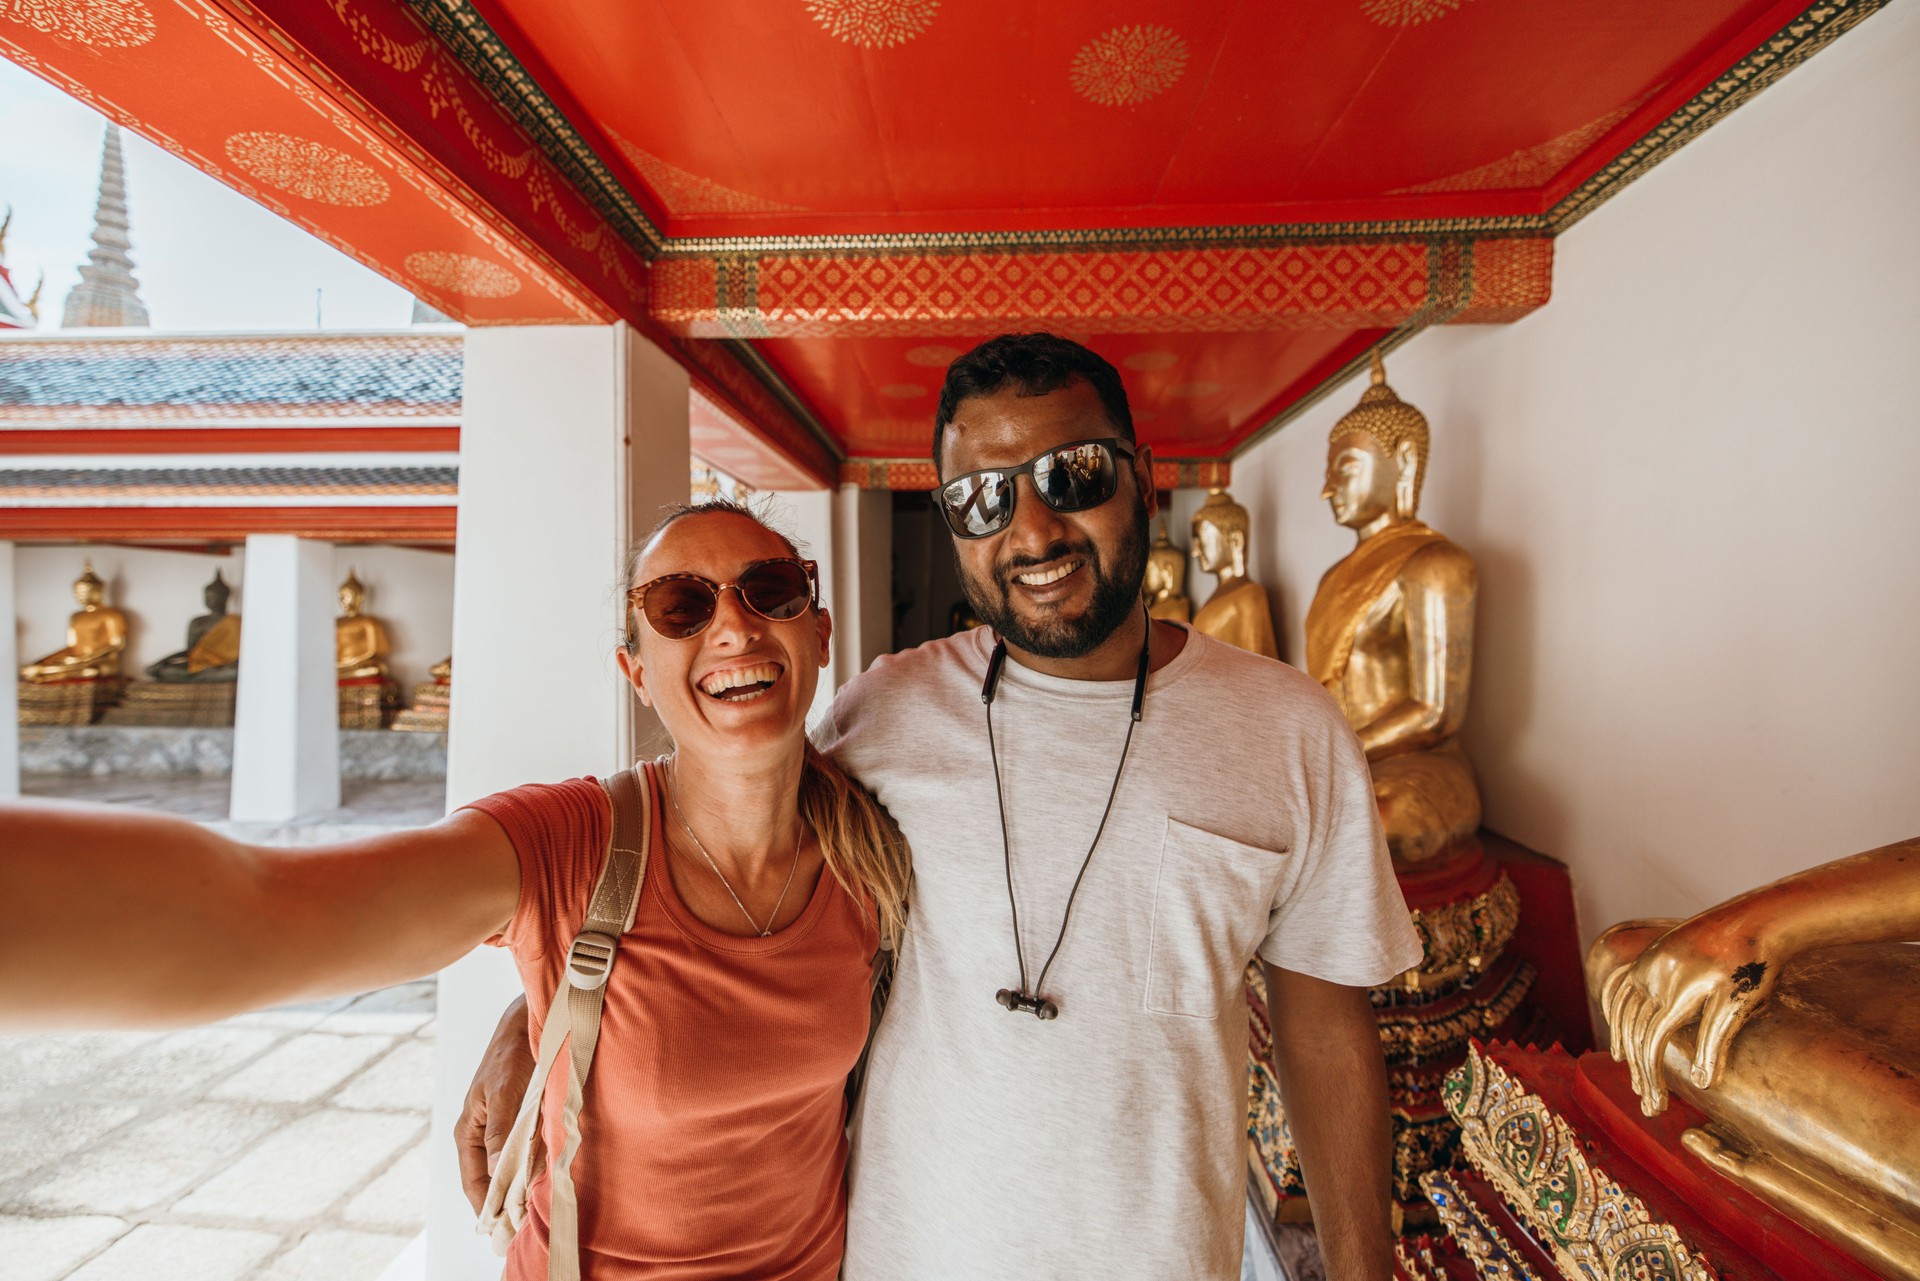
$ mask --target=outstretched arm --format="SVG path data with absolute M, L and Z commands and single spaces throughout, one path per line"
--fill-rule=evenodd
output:
M 1327 1274 L 1334 1281 L 1385 1281 L 1392 1274 L 1391 1133 L 1385 1065 L 1376 1021 L 1365 989 L 1345 986 L 1263 964 L 1267 983 L 1274 1066 L 1285 1117 L 1298 1154 Z
M 1601 995 L 1614 1058 L 1626 1060 L 1644 1112 L 1655 1116 L 1666 1107 L 1667 1092 L 1661 1066 L 1666 1045 L 1677 1030 L 1698 1019 L 1700 1026 L 1690 1077 L 1696 1087 L 1709 1089 L 1721 1076 L 1732 1040 L 1775 990 L 1783 964 L 1802 951 L 1845 943 L 1920 940 L 1920 837 L 1809 869 L 1738 896 L 1677 925 L 1609 978 Z
M 389 985 L 438 970 L 507 925 L 516 904 L 519 875 L 516 855 L 503 829 L 478 811 L 462 811 L 431 827 L 320 847 L 274 848 L 245 845 L 181 818 L 88 806 L 21 803 L 0 805 L 0 1027 L 136 1025 L 165 1026 L 209 1021 L 248 1009 Z

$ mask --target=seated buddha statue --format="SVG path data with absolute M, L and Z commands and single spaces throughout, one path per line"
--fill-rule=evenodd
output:
M 1920 1278 L 1920 1000 L 1920 837 L 1822 865 L 1742 894 L 1684 921 L 1631 921 L 1603 933 L 1586 958 L 1589 989 L 1600 996 L 1614 1057 L 1628 1062 L 1632 1085 L 1649 1117 L 1666 1110 L 1669 1089 L 1708 1119 L 1680 1140 L 1695 1157 L 1886 1276 Z
M 1155 537 L 1148 551 L 1143 587 L 1149 615 L 1154 618 L 1185 623 L 1191 621 L 1191 603 L 1184 592 L 1187 558 L 1186 551 L 1171 543 L 1163 522 L 1156 529 Z
M 1272 658 L 1280 657 L 1266 589 L 1247 576 L 1247 556 L 1251 522 L 1247 510 L 1215 486 L 1192 518 L 1192 539 L 1201 570 L 1217 575 L 1217 587 L 1204 606 L 1192 615 L 1193 629 L 1238 647 Z
M 240 640 L 240 618 L 227 612 L 231 591 L 217 568 L 215 576 L 205 589 L 203 598 L 208 613 L 191 620 L 186 635 L 186 649 L 163 658 L 145 668 L 148 678 L 162 682 L 231 682 L 236 680 Z
M 1358 405 L 1332 428 L 1323 498 L 1329 500 L 1336 522 L 1356 532 L 1357 548 L 1323 575 L 1305 620 L 1307 671 L 1333 693 L 1367 753 L 1388 844 L 1397 866 L 1406 867 L 1431 859 L 1476 832 L 1480 821 L 1479 795 L 1472 769 L 1456 739 L 1466 711 L 1473 645 L 1476 569 L 1467 553 L 1416 518 L 1429 450 L 1427 419 L 1390 389 L 1376 349 L 1370 385 Z
M 366 590 L 351 570 L 339 589 L 339 600 L 342 612 L 336 623 L 336 657 L 337 679 L 343 681 L 385 678 L 388 674 L 387 657 L 390 651 L 390 643 L 384 626 L 378 619 L 362 613 Z
M 105 584 L 93 571 L 89 560 L 72 588 L 81 609 L 69 617 L 65 647 L 19 669 L 20 680 L 32 683 L 90 681 L 119 676 L 121 656 L 128 643 L 128 624 L 123 612 L 104 603 Z

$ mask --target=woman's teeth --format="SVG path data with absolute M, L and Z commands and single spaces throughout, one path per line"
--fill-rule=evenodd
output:
M 1016 575 L 1016 581 L 1023 585 L 1031 587 L 1043 587 L 1058 581 L 1073 573 L 1084 563 L 1080 560 L 1076 559 L 1064 563 L 1052 569 L 1040 572 Z
M 763 695 L 781 675 L 782 670 L 777 664 L 766 663 L 711 673 L 697 684 L 700 690 L 711 697 L 732 701 L 749 701 Z

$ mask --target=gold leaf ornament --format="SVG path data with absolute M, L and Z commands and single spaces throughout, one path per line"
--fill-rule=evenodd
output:
M 139 0 L 0 0 L 0 20 L 12 21 L 45 35 L 98 48 L 135 48 L 149 43 L 156 34 L 155 18 L 150 8 Z
M 1188 57 L 1186 41 L 1170 28 L 1150 23 L 1115 27 L 1084 45 L 1075 56 L 1069 74 L 1072 89 L 1096 104 L 1107 106 L 1132 106 L 1147 101 L 1172 87 L 1183 75 Z
M 441 251 L 424 251 L 408 254 L 404 261 L 407 271 L 423 284 L 469 298 L 499 298 L 513 295 L 521 289 L 521 282 L 516 275 L 500 264 L 469 254 Z
M 1369 19 L 1379 25 L 1396 26 L 1409 26 L 1418 25 L 1445 16 L 1460 8 L 1465 0 L 1361 0 L 1361 8 Z
M 226 140 L 225 149 L 230 159 L 250 176 L 275 189 L 324 204 L 346 207 L 363 207 L 383 204 L 390 196 L 389 184 L 376 170 L 354 157 L 322 143 L 272 131 L 253 131 L 234 134 Z
M 811 17 L 829 34 L 840 40 L 865 48 L 883 48 L 906 43 L 923 33 L 932 24 L 941 0 L 807 0 L 806 7 Z

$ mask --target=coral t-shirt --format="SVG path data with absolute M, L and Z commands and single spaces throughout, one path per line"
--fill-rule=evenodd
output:
M 844 1086 L 868 1035 L 870 965 L 879 941 L 874 909 L 850 896 L 825 868 L 801 916 L 769 938 L 735 938 L 703 924 L 682 904 L 660 854 L 661 810 L 656 796 L 653 815 L 654 849 L 633 926 L 620 940 L 581 1118 L 582 1141 L 574 1163 L 582 1274 L 598 1281 L 718 1281 L 723 1278 L 831 1281 L 839 1272 L 846 1223 Z M 515 916 L 500 942 L 511 949 L 528 995 L 534 1045 L 605 857 L 611 811 L 600 783 L 586 778 L 501 792 L 472 805 L 502 825 L 517 851 L 522 879 Z M 538 1281 L 545 1277 L 550 1184 L 544 1172 L 529 1189 L 529 1219 L 509 1250 L 506 1281 Z M 542 1125 L 548 1153 L 560 1150 L 565 1051 L 543 1099 Z

